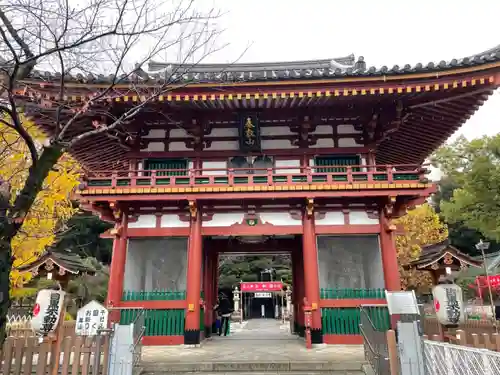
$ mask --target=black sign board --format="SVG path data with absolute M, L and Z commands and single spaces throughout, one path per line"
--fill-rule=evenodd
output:
M 260 152 L 261 150 L 260 126 L 258 116 L 254 114 L 245 114 L 240 117 L 239 124 L 240 151 L 249 152 Z

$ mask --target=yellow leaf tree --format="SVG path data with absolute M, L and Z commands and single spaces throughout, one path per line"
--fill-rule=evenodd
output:
M 67 155 L 63 155 L 45 178 L 42 189 L 37 195 L 34 202 L 24 220 L 21 228 L 12 241 L 13 269 L 10 275 L 11 293 L 16 293 L 16 289 L 20 287 L 31 277 L 27 274 L 22 275 L 14 269 L 22 265 L 33 262 L 47 247 L 53 244 L 56 239 L 57 232 L 63 228 L 65 222 L 74 214 L 76 209 L 71 202 L 70 195 L 78 183 L 79 172 L 77 163 Z M 16 131 L 4 124 L 0 124 L 0 175 L 4 181 L 8 181 L 11 189 L 11 201 L 13 201 L 22 188 L 28 175 L 31 164 L 30 154 L 25 143 Z M 25 127 L 31 136 L 40 147 L 45 139 L 44 134 L 31 123 Z
M 440 221 L 439 217 L 434 210 L 429 204 L 424 204 L 408 212 L 408 214 L 395 221 L 399 229 L 399 234 L 396 238 L 396 245 L 403 289 L 419 289 L 430 286 L 432 283 L 430 276 L 427 272 L 411 270 L 409 271 L 403 269 L 402 265 L 406 264 L 418 258 L 424 246 L 434 244 L 444 240 L 448 237 L 448 231 L 446 225 Z

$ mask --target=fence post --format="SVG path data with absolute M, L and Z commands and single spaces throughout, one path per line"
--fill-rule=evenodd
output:
M 486 349 L 483 354 L 482 352 L 482 361 L 483 365 L 484 375 L 494 375 L 490 361 L 489 355 L 488 354 Z
M 462 330 L 457 330 L 456 332 L 456 336 L 458 340 L 459 345 L 467 346 L 467 339 L 466 332 Z
M 389 361 L 390 371 L 390 375 L 399 375 L 399 366 L 398 351 L 396 339 L 396 335 L 394 330 L 388 330 L 386 333 L 388 349 Z

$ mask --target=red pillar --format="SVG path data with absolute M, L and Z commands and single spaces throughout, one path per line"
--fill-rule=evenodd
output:
M 401 291 L 401 284 L 397 254 L 393 229 L 382 211 L 380 219 L 381 226 L 380 235 L 381 254 L 383 267 L 385 287 L 388 291 Z
M 312 314 L 311 337 L 313 344 L 323 343 L 322 336 L 321 311 L 319 306 L 320 298 L 319 278 L 318 269 L 318 256 L 314 220 L 314 212 L 309 214 L 307 208 L 303 214 L 303 249 L 304 271 L 305 296 L 312 307 Z
M 191 213 L 190 232 L 188 254 L 187 289 L 186 299 L 187 305 L 184 333 L 184 344 L 189 345 L 195 345 L 200 343 L 200 305 L 201 283 L 202 253 L 202 240 L 201 229 L 202 223 L 200 211 L 195 206 L 193 212 Z
M 110 276 L 108 286 L 107 305 L 108 309 L 118 305 L 122 299 L 127 249 L 127 215 L 122 213 L 121 223 L 116 225 L 114 230 L 118 232 L 114 238 L 110 270 Z M 111 309 L 109 316 L 109 321 L 112 323 L 118 323 L 120 319 L 120 311 Z

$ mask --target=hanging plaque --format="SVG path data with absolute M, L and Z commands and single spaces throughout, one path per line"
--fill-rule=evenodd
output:
M 240 117 L 239 126 L 240 151 L 249 152 L 261 152 L 260 126 L 258 116 L 254 114 L 247 114 Z

